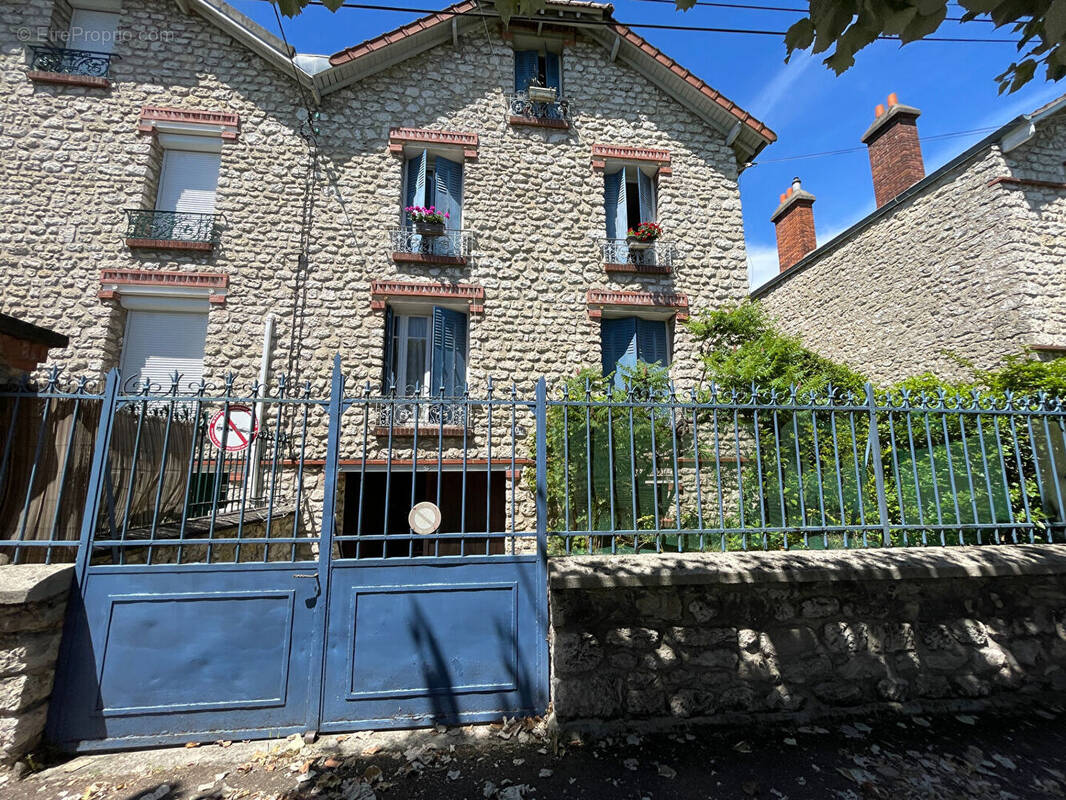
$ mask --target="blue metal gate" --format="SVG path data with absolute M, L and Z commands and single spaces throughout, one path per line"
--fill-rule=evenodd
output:
M 545 712 L 548 700 L 545 533 L 530 524 L 543 504 L 518 481 L 523 467 L 533 465 L 520 440 L 533 424 L 538 404 L 509 397 L 485 399 L 372 395 L 369 389 L 347 398 L 338 358 L 328 400 L 312 397 L 311 388 L 280 385 L 271 397 L 254 385 L 243 395 L 230 381 L 216 394 L 205 384 L 182 389 L 176 376 L 168 393 L 151 386 L 124 389 L 112 372 L 102 393 L 60 391 L 53 381 L 45 392 L 18 395 L 3 458 L 6 469 L 18 415 L 41 414 L 34 464 L 53 449 L 65 464 L 78 449 L 73 431 L 65 440 L 54 426 L 57 404 L 74 402 L 98 422 L 83 470 L 88 474 L 76 553 L 77 592 L 71 598 L 49 721 L 48 738 L 64 749 L 89 750 L 157 744 L 487 720 Z M 53 560 L 53 553 L 74 553 L 72 537 L 26 530 L 32 510 L 27 499 L 18 536 L 1 547 L 17 561 Z M 410 506 L 425 499 L 442 508 L 442 526 L 431 535 L 415 534 L 405 520 Z M 58 521 L 75 491 L 77 464 L 61 476 L 52 514 Z M 37 493 L 30 475 L 26 497 Z

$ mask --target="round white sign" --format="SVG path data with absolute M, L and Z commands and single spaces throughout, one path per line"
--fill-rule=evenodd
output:
M 411 528 L 417 534 L 431 534 L 437 531 L 441 523 L 441 510 L 433 503 L 426 500 L 415 505 L 409 513 L 408 521 Z
M 225 440 L 225 452 L 237 452 L 248 448 L 258 433 L 258 422 L 254 417 L 252 409 L 244 405 L 231 405 L 227 410 L 219 410 L 212 419 L 209 428 L 209 438 L 215 446 L 221 449 Z

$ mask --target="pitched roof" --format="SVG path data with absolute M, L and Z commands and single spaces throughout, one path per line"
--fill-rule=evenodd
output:
M 612 58 L 621 57 L 678 100 L 729 136 L 729 141 L 745 159 L 749 159 L 778 137 L 770 128 L 629 28 L 612 18 L 613 5 L 575 0 L 549 0 L 542 13 L 529 17 L 514 17 L 514 21 L 549 22 L 579 29 L 612 52 Z M 463 1 L 333 54 L 329 59 L 332 75 L 319 74 L 327 85 L 322 86 L 323 92 L 334 90 L 415 55 L 456 35 L 461 24 L 464 28 L 481 23 L 484 18 L 497 16 L 494 9 L 481 6 L 477 0 Z M 387 51 L 394 51 L 393 57 L 387 57 Z

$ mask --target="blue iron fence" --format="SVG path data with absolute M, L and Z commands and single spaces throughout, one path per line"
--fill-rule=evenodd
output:
M 936 545 L 1056 542 L 1066 537 L 1063 496 L 1066 479 L 1066 443 L 1063 402 L 1044 396 L 1030 398 L 877 393 L 869 384 L 862 395 L 830 389 L 820 392 L 709 391 L 681 397 L 674 391 L 628 392 L 589 382 L 581 392 L 567 388 L 547 402 L 546 487 L 550 553 L 599 553 Z
M 63 381 L 56 370 L 38 387 L 25 386 L 0 393 L 0 554 L 15 562 L 73 560 L 81 547 L 90 563 L 198 563 L 314 560 L 323 527 L 330 525 L 333 558 L 379 559 L 534 553 L 549 534 L 551 553 L 603 553 L 1057 542 L 1066 536 L 1066 408 L 1052 397 L 993 397 L 839 392 L 710 391 L 683 396 L 670 389 L 645 393 L 594 383 L 524 400 L 513 383 L 500 392 L 491 382 L 484 397 L 383 393 L 368 384 L 325 398 L 281 378 L 274 387 L 205 384 L 136 387 Z M 414 533 L 406 514 L 419 501 L 432 501 L 441 511 L 441 525 L 433 536 Z M 337 498 L 333 513 L 322 513 L 322 495 Z

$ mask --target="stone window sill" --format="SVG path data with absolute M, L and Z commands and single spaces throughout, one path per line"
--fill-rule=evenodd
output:
M 159 249 L 185 251 L 206 252 L 212 251 L 215 246 L 214 242 L 161 239 L 140 239 L 126 238 L 126 245 L 132 249 Z
M 434 438 L 441 436 L 445 438 L 454 437 L 462 437 L 468 431 L 462 426 L 441 426 L 428 423 L 418 427 L 418 437 Z M 395 438 L 413 438 L 415 434 L 415 428 L 411 426 L 396 426 L 391 429 L 391 435 Z M 389 426 L 376 426 L 373 430 L 373 435 L 380 437 L 388 437 L 390 433 Z
M 463 266 L 467 265 L 467 259 L 462 257 L 428 254 L 421 254 L 401 252 L 393 252 L 392 257 L 393 261 L 397 263 L 424 264 Z
M 90 76 L 34 70 L 30 70 L 27 74 L 30 79 L 35 82 L 52 84 L 106 89 L 111 87 L 111 81 L 106 77 Z
M 555 129 L 569 129 L 570 125 L 566 120 L 559 119 L 528 117 L 511 115 L 509 118 L 509 123 L 514 126 L 522 126 L 537 127 Z
M 604 270 L 608 273 L 641 274 L 668 275 L 672 273 L 672 268 L 669 266 L 647 265 L 640 265 L 629 263 L 609 263 L 604 263 Z

